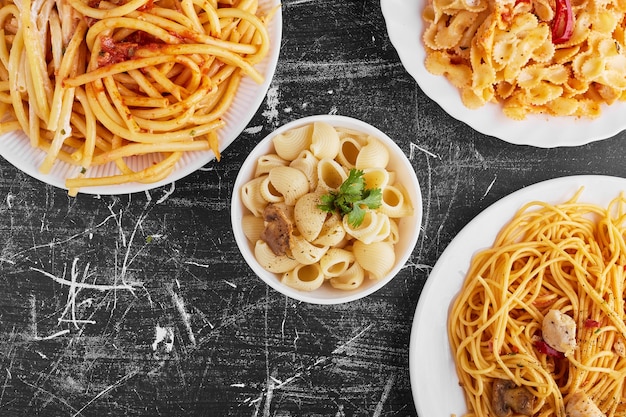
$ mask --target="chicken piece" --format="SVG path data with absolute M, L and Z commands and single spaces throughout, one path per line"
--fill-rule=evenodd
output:
M 545 342 L 551 347 L 557 351 L 563 353 L 566 357 L 572 354 L 576 348 L 577 344 L 576 337 L 576 324 L 573 318 L 558 310 L 552 308 L 545 316 L 542 325 L 542 335 Z
M 606 417 L 605 415 L 585 392 L 581 391 L 576 391 L 569 399 L 566 406 L 566 413 L 568 417 Z
M 528 416 L 532 416 L 534 403 L 535 399 L 534 395 L 523 386 L 518 387 L 513 381 L 502 379 L 495 379 L 492 386 L 492 407 L 496 417 L 508 417 L 514 413 Z

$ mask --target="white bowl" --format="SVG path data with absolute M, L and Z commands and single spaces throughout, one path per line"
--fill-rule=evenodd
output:
M 231 217 L 234 237 L 245 260 L 253 271 L 267 284 L 284 295 L 300 301 L 317 304 L 337 304 L 353 301 L 374 293 L 392 280 L 403 267 L 410 256 L 416 244 L 421 225 L 422 215 L 422 198 L 419 184 L 414 169 L 402 149 L 388 136 L 376 128 L 362 121 L 348 117 L 333 115 L 317 115 L 296 120 L 282 126 L 263 139 L 253 150 L 242 165 L 235 182 L 232 194 Z M 262 267 L 255 258 L 253 245 L 245 236 L 242 226 L 243 215 L 248 212 L 241 201 L 241 187 L 253 177 L 257 160 L 262 156 L 274 152 L 272 139 L 277 135 L 297 127 L 314 123 L 315 122 L 324 122 L 336 127 L 343 127 L 359 131 L 376 137 L 389 148 L 390 159 L 387 169 L 395 171 L 408 192 L 414 207 L 414 212 L 412 216 L 399 219 L 400 241 L 395 245 L 396 263 L 387 275 L 379 280 L 366 279 L 358 289 L 349 291 L 336 289 L 326 284 L 314 291 L 299 291 L 280 282 L 280 275 L 269 272 Z
M 243 77 L 231 105 L 223 116 L 226 126 L 218 132 L 220 143 L 220 153 L 224 151 L 244 130 L 262 104 L 274 75 L 279 56 L 282 33 L 282 9 L 279 8 L 269 23 L 270 49 L 268 56 L 254 67 L 264 76 L 264 83 L 258 84 L 249 77 Z M 43 150 L 31 146 L 28 137 L 21 131 L 13 131 L 0 136 L 2 143 L 0 147 L 0 156 L 25 173 L 43 182 L 65 190 L 65 178 L 75 177 L 81 168 L 58 160 L 49 174 L 43 174 L 38 170 L 46 155 Z M 194 172 L 216 158 L 212 151 L 194 151 L 185 153 L 175 166 L 173 172 L 161 180 L 151 183 L 134 182 L 115 185 L 81 187 L 79 193 L 84 194 L 117 195 L 145 191 L 169 184 Z M 131 169 L 138 171 L 160 160 L 154 155 L 128 157 L 126 161 Z M 109 163 L 91 168 L 88 172 L 88 177 L 101 177 L 119 173 L 114 161 Z M 259 8 L 265 13 L 280 5 L 279 0 L 259 0 Z

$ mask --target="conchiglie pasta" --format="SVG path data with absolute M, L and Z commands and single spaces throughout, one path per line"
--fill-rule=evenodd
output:
M 311 264 L 319 262 L 322 256 L 327 252 L 328 248 L 327 246 L 318 246 L 306 240 L 302 235 L 295 234 L 290 237 L 290 247 L 292 256 L 299 264 Z
M 294 269 L 283 274 L 281 281 L 284 284 L 295 289 L 302 291 L 313 291 L 321 287 L 325 280 L 324 276 L 318 263 L 308 265 L 297 265 Z
M 389 152 L 385 145 L 375 138 L 369 135 L 366 145 L 362 147 L 357 157 L 355 166 L 357 169 L 376 168 L 386 168 L 389 161 Z
M 306 125 L 292 129 L 276 136 L 273 139 L 273 143 L 276 153 L 282 158 L 289 161 L 294 160 L 302 151 L 310 148 L 311 144 L 311 139 L 312 125 Z
M 356 160 L 362 146 L 357 139 L 350 136 L 347 136 L 340 139 L 340 145 L 338 153 L 336 159 L 340 164 L 347 168 L 354 168 L 356 164 Z
M 388 236 L 385 240 L 385 241 L 394 245 L 398 243 L 400 239 L 400 233 L 398 223 L 392 218 L 390 218 L 390 232 Z
M 267 271 L 275 273 L 283 273 L 291 270 L 300 264 L 298 261 L 286 255 L 276 255 L 268 245 L 267 243 L 262 240 L 258 240 L 255 245 L 254 252 L 257 262 Z
M 384 213 L 390 217 L 397 218 L 409 216 L 413 214 L 413 207 L 404 187 L 400 184 L 392 185 L 381 187 L 382 195 L 380 210 L 380 212 Z
M 257 177 L 268 173 L 272 169 L 279 166 L 287 166 L 289 162 L 285 160 L 276 154 L 269 154 L 261 157 L 258 159 L 254 176 Z
M 369 168 L 363 170 L 363 177 L 365 184 L 365 188 L 370 189 L 381 188 L 388 185 L 393 183 L 395 180 L 395 171 L 389 171 L 384 168 Z
M 343 222 L 343 226 L 347 234 L 364 243 L 370 243 L 385 240 L 390 232 L 390 224 L 389 217 L 383 213 L 380 213 L 373 210 L 366 210 L 362 223 L 358 226 L 354 226 L 348 222 L 348 217 L 344 215 Z
M 297 199 L 309 192 L 309 182 L 305 175 L 298 169 L 290 167 L 279 167 L 272 169 L 269 173 L 269 180 L 275 190 L 283 196 L 286 204 L 290 205 L 294 205 Z
M 370 278 L 378 280 L 384 278 L 391 270 L 395 263 L 395 253 L 393 245 L 387 242 L 375 242 L 368 244 L 359 241 L 355 241 L 353 245 L 353 253 L 357 261 L 363 269 L 369 273 Z
M 309 190 L 312 191 L 316 189 L 318 184 L 317 167 L 319 160 L 309 150 L 305 150 L 300 153 L 288 166 L 298 169 L 304 173 L 307 178 L 309 182 Z
M 261 190 L 261 183 L 268 177 L 265 175 L 253 179 L 242 186 L 241 193 L 242 204 L 255 216 L 262 216 L 263 211 L 268 201 L 262 197 Z
M 342 290 L 354 290 L 359 288 L 362 284 L 364 280 L 365 272 L 358 262 L 354 262 L 344 273 L 337 277 L 333 277 L 329 279 L 330 285 L 334 288 Z
M 321 246 L 338 247 L 343 246 L 342 242 L 346 236 L 346 232 L 344 227 L 342 217 L 336 212 L 328 216 L 327 217 L 317 237 L 313 242 L 315 244 Z
M 319 209 L 318 205 L 321 204 L 320 195 L 319 193 L 308 193 L 297 200 L 294 209 L 294 218 L 297 229 L 304 238 L 309 241 L 313 241 L 319 234 L 327 218 L 327 213 Z
M 326 277 L 336 277 L 341 275 L 346 272 L 351 265 L 355 262 L 355 258 L 352 252 L 348 250 L 336 248 L 330 248 L 321 258 L 319 262 L 322 271 Z
M 261 235 L 265 227 L 264 219 L 251 214 L 247 214 L 242 217 L 242 229 L 244 234 L 250 242 L 254 243 L 258 241 L 261 237 Z
M 313 125 L 313 130 L 311 136 L 311 141 L 310 150 L 318 159 L 322 159 L 326 158 L 333 159 L 337 156 L 340 146 L 340 139 L 334 127 L 324 122 L 315 122 Z
M 317 166 L 318 184 L 318 189 L 325 192 L 329 190 L 337 190 L 348 177 L 346 170 L 339 163 L 334 160 L 326 158 L 319 161 Z
M 276 190 L 272 183 L 269 175 L 265 175 L 264 180 L 260 182 L 259 191 L 261 196 L 266 202 L 271 203 L 276 203 L 284 201 L 284 196 L 280 192 Z
M 367 137 L 368 135 L 362 132 L 353 129 L 341 127 L 337 127 L 336 129 L 341 140 L 345 138 L 350 137 L 354 139 L 363 146 L 367 143 Z

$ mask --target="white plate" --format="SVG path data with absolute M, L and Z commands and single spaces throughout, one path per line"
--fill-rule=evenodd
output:
M 418 301 L 411 332 L 409 354 L 409 368 L 412 391 L 418 415 L 432 417 L 447 417 L 451 415 L 463 415 L 467 410 L 462 389 L 460 388 L 446 330 L 449 307 L 452 301 L 462 286 L 466 272 L 475 253 L 492 245 L 497 234 L 512 217 L 519 208 L 526 203 L 537 200 L 552 203 L 559 203 L 571 198 L 581 185 L 585 187 L 578 201 L 594 203 L 605 206 L 622 191 L 626 191 L 626 179 L 606 176 L 572 176 L 554 179 L 526 187 L 500 200 L 485 210 L 464 227 L 443 252 L 429 276 Z
M 222 152 L 241 134 L 262 103 L 274 75 L 278 60 L 282 35 L 282 13 L 279 9 L 273 17 L 268 27 L 271 45 L 268 56 L 254 67 L 265 77 L 263 84 L 257 83 L 248 77 L 243 77 L 233 102 L 223 118 L 227 125 L 219 132 L 220 148 Z M 28 139 L 24 133 L 20 131 L 9 133 L 0 137 L 0 155 L 16 167 L 31 176 L 44 182 L 66 190 L 65 179 L 76 176 L 80 169 L 62 162 L 57 162 L 51 172 L 45 175 L 39 172 L 38 168 L 45 157 L 45 153 L 39 149 L 31 147 Z M 214 159 L 214 154 L 210 151 L 186 152 L 174 168 L 172 174 L 160 181 L 153 183 L 131 183 L 119 185 L 81 188 L 79 193 L 110 195 L 123 194 L 149 190 L 173 182 L 190 174 Z M 106 165 L 89 170 L 88 176 L 95 177 L 113 175 L 118 172 L 114 164 L 110 163 Z M 128 158 L 127 162 L 130 168 L 138 170 L 155 162 L 154 156 Z M 266 13 L 279 4 L 279 0 L 259 0 L 259 9 Z
M 467 108 L 462 104 L 458 90 L 448 82 L 445 77 L 432 75 L 424 68 L 425 51 L 422 41 L 423 24 L 421 13 L 426 0 L 381 0 L 381 7 L 391 42 L 396 49 L 406 70 L 417 82 L 423 92 L 436 102 L 450 115 L 482 133 L 499 138 L 510 143 L 531 145 L 536 147 L 549 148 L 561 146 L 576 146 L 610 137 L 626 128 L 626 118 L 622 116 L 626 110 L 626 102 L 615 103 L 611 106 L 603 106 L 601 117 L 592 120 L 567 117 L 553 117 L 538 115 L 529 116 L 523 121 L 515 121 L 506 117 L 498 104 L 491 103 L 479 109 L 473 110 Z

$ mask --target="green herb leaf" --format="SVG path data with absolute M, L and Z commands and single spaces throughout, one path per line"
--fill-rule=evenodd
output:
M 375 209 L 381 205 L 382 193 L 381 189 L 365 189 L 365 183 L 362 170 L 351 169 L 347 179 L 342 183 L 337 192 L 332 191 L 327 194 L 321 196 L 321 202 L 318 206 L 321 210 L 329 212 L 337 211 L 343 216 L 348 216 L 348 223 L 355 227 L 360 226 L 364 220 L 366 208 Z

